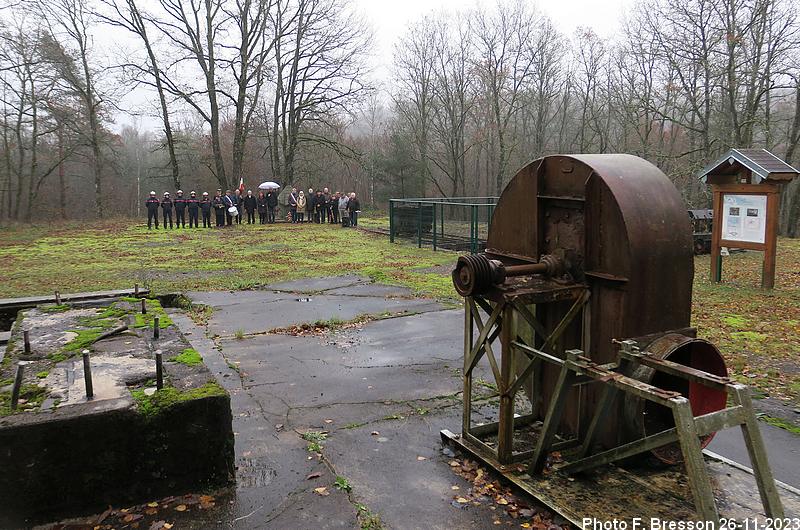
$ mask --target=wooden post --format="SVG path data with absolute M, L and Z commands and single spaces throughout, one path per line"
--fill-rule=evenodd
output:
M 134 288 L 134 296 L 137 297 L 139 296 L 139 284 L 137 283 L 135 283 Z
M 141 312 L 143 315 L 147 313 L 146 304 L 146 300 L 147 299 L 143 298 L 141 300 Z
M 761 287 L 764 289 L 773 289 L 775 282 L 775 277 L 776 257 L 780 196 L 779 192 L 775 191 L 767 194 L 767 210 L 765 244 Z
M 716 283 L 721 281 L 722 264 L 721 247 L 720 243 L 722 226 L 722 194 L 717 185 L 712 185 L 713 200 L 712 204 L 714 220 L 713 218 L 711 250 L 711 281 Z
M 31 352 L 31 347 L 30 343 L 29 330 L 23 330 L 24 354 L 30 354 Z
M 56 290 L 54 294 L 55 298 L 55 301 L 56 305 L 61 305 L 61 299 L 59 291 Z
M 470 367 L 470 354 L 473 348 L 474 340 L 474 324 L 471 310 L 472 302 L 471 297 L 466 297 L 464 301 L 465 314 L 464 327 L 464 354 L 463 377 L 463 391 L 462 398 L 463 402 L 462 419 L 462 434 L 465 438 L 469 432 L 471 427 L 471 402 L 472 380 L 472 370 Z
M 89 350 L 83 350 L 82 354 L 83 362 L 84 373 L 85 387 L 87 400 L 91 400 L 93 397 L 93 389 L 91 367 L 90 363 Z
M 497 450 L 498 460 L 501 464 L 507 464 L 512 462 L 513 454 L 514 408 L 514 394 L 512 388 L 516 373 L 515 368 L 514 349 L 511 343 L 516 337 L 513 324 L 513 309 L 512 305 L 507 305 L 503 310 L 500 336 L 501 342 L 500 381 L 498 383 L 498 389 L 500 396 L 500 401 L 498 421 L 498 446 Z
M 155 339 L 159 339 L 160 331 L 160 327 L 159 318 L 156 314 L 153 319 L 153 338 Z

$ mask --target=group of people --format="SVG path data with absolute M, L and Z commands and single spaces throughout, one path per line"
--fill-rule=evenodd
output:
M 360 212 L 360 202 L 355 193 L 342 193 L 338 191 L 332 194 L 327 187 L 315 192 L 313 188 L 309 188 L 308 193 L 293 187 L 287 199 L 290 212 L 291 223 L 298 223 L 308 222 L 337 224 L 341 223 L 343 227 L 356 227 L 358 223 L 358 216 Z
M 185 198 L 182 190 L 177 190 L 174 200 L 167 191 L 160 200 L 152 190 L 145 202 L 148 218 L 148 229 L 159 228 L 159 209 L 164 229 L 186 228 L 187 212 L 189 228 L 198 228 L 201 216 L 203 228 L 212 226 L 212 211 L 216 228 L 242 223 L 243 214 L 247 214 L 247 224 L 254 224 L 257 211 L 260 225 L 275 223 L 278 206 L 278 189 L 260 190 L 256 197 L 249 189 L 244 195 L 240 188 L 234 191 L 218 189 L 212 199 L 207 192 L 203 192 L 200 199 L 194 190 Z M 315 192 L 310 188 L 307 195 L 293 187 L 287 199 L 290 215 L 288 220 L 294 223 L 310 222 L 323 223 L 342 223 L 342 227 L 357 226 L 360 204 L 355 193 L 345 194 L 338 192 L 331 194 L 328 188 Z M 173 210 L 175 215 L 173 224 Z

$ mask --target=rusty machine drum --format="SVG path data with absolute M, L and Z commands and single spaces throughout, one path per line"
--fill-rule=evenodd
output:
M 493 216 L 485 254 L 461 257 L 453 274 L 454 285 L 462 296 L 480 295 L 490 301 L 514 300 L 527 306 L 541 329 L 529 337 L 532 347 L 546 346 L 547 352 L 563 359 L 567 350 L 577 349 L 597 365 L 615 362 L 619 347 L 613 340 L 633 339 L 641 348 L 659 352 L 662 358 L 725 377 L 727 369 L 719 352 L 711 343 L 696 339 L 690 324 L 693 272 L 693 234 L 682 199 L 671 181 L 654 165 L 636 156 L 621 154 L 550 156 L 534 161 L 519 171 L 502 193 Z M 668 411 L 627 395 L 607 418 L 596 440 L 605 447 L 664 429 L 672 420 Z M 640 380 L 688 396 L 695 414 L 715 411 L 725 406 L 726 393 L 642 368 L 632 375 Z M 601 391 L 595 384 L 572 389 L 565 406 L 561 430 L 577 435 L 588 426 Z M 531 379 L 522 386 L 533 401 L 535 415 L 544 417 L 560 368 L 546 363 L 537 370 L 528 370 Z M 674 462 L 681 456 L 663 448 L 657 455 L 665 461 Z M 517 363 L 517 376 L 524 369 Z

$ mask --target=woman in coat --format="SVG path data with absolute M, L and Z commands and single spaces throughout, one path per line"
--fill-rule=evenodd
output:
M 267 207 L 267 199 L 263 191 L 260 191 L 257 198 L 257 208 L 259 216 L 259 223 L 263 225 L 266 221 Z
M 308 222 L 313 222 L 314 213 L 315 209 L 315 194 L 313 189 L 309 187 L 308 193 L 306 196 L 306 200 L 305 211 Z
M 300 191 L 297 200 L 297 214 L 298 218 L 296 222 L 301 223 L 304 221 L 303 217 L 307 207 L 307 200 L 305 196 L 303 191 Z

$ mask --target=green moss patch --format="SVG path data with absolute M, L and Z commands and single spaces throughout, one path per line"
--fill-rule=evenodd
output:
M 159 328 L 164 329 L 174 324 L 166 313 L 158 300 L 152 299 L 147 299 L 146 306 L 147 310 L 147 314 L 141 314 L 141 312 L 136 312 L 134 320 L 134 328 L 148 328 L 152 327 L 155 315 L 159 317 Z
M 143 389 L 132 390 L 131 393 L 137 405 L 139 413 L 146 417 L 152 417 L 160 414 L 174 405 L 191 400 L 209 397 L 215 397 L 227 395 L 225 391 L 218 383 L 211 381 L 200 387 L 184 391 L 171 387 L 166 387 L 158 390 L 150 396 L 146 395 Z
M 0 392 L 0 416 L 5 416 L 39 408 L 47 395 L 46 389 L 37 385 L 23 384 L 20 390 L 19 401 L 17 409 L 13 411 L 11 409 L 11 391 L 4 392 Z
M 194 366 L 203 364 L 203 360 L 201 356 L 194 348 L 188 348 L 183 350 L 180 354 L 171 360 L 172 361 L 184 364 L 188 366 Z

